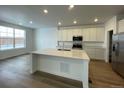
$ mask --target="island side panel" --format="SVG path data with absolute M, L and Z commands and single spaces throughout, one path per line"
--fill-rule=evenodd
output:
M 32 54 L 31 52 L 30 57 L 30 64 L 31 62 L 30 67 L 31 67 L 30 70 L 31 75 L 32 74 L 38 70 L 38 55 L 36 54 Z
M 83 67 L 82 76 L 83 74 L 82 78 L 83 88 L 88 88 L 89 86 L 89 63 L 90 61 L 85 60 L 87 61 L 83 62 Z
M 85 71 L 83 73 L 84 68 L 83 70 L 83 60 L 76 59 L 70 58 L 59 57 L 53 56 L 43 55 L 39 55 L 38 64 L 38 70 L 41 71 L 53 74 L 60 76 L 65 77 L 76 80 L 81 81 L 83 80 L 81 79 L 85 76 L 83 75 L 82 75 Z

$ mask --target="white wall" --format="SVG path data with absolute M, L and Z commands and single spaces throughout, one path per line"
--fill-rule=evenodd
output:
M 35 44 L 35 46 L 36 44 L 35 49 L 38 50 L 46 48 L 56 48 L 57 44 L 57 27 L 55 28 L 42 28 L 35 30 L 35 42 L 36 40 Z
M 1 21 L 0 20 L 0 25 L 4 26 L 13 27 L 26 30 L 26 48 L 19 49 L 15 49 L 9 50 L 0 51 L 0 59 L 2 59 L 15 56 L 22 54 L 28 53 L 34 49 L 34 38 L 33 40 L 34 36 L 34 32 L 33 29 L 28 28 L 16 25 Z
M 109 56 L 109 37 L 108 32 L 112 30 L 113 30 L 114 34 L 118 33 L 117 32 L 117 16 L 115 16 L 113 17 L 105 23 L 105 41 L 104 45 L 106 48 L 105 57 L 105 61 L 108 62 Z

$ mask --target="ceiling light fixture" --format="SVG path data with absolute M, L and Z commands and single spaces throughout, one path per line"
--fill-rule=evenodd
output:
M 59 27 L 61 24 L 61 22 L 58 22 Z
M 76 19 L 75 21 L 73 21 L 74 24 L 78 24 L 77 23 Z
M 73 7 L 74 9 L 74 5 L 70 5 L 69 8 L 70 11 Z
M 30 21 L 29 23 L 32 24 L 34 22 Z
M 95 17 L 94 22 L 97 22 L 99 20 L 96 18 Z
M 72 8 L 74 8 L 74 5 L 70 5 L 69 7 Z
M 46 14 L 49 12 L 47 11 L 49 10 L 45 9 L 42 11 Z

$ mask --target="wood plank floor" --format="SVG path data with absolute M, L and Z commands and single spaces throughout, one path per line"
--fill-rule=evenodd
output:
M 39 75 L 42 73 L 36 73 L 32 75 L 28 72 L 30 72 L 30 64 L 28 60 L 29 60 L 29 55 L 24 55 L 22 56 L 16 57 L 5 60 L 1 60 L 0 63 L 0 87 L 3 88 L 70 88 L 83 87 L 81 86 L 76 86 L 69 84 L 65 82 L 60 81 L 55 79 L 50 78 L 49 76 L 47 77 L 44 75 Z
M 24 56 L 14 57 L 9 59 L 3 60 L 0 61 L 0 87 L 3 88 L 76 88 L 83 87 L 79 84 L 78 86 L 76 85 L 69 84 L 68 82 L 63 82 L 60 80 L 48 77 L 44 75 L 40 75 L 40 73 L 36 73 L 32 75 L 29 73 L 30 69 L 30 62 L 28 61 L 29 59 L 29 55 L 22 55 Z M 90 74 L 89 77 L 92 82 L 90 85 L 90 87 L 109 87 L 124 87 L 124 79 L 122 78 L 112 70 L 111 65 L 104 62 L 98 61 L 92 61 L 90 64 L 90 71 L 89 69 Z
M 124 78 L 121 77 L 121 76 L 114 72 L 111 66 L 111 64 L 100 61 L 92 61 L 90 64 L 90 78 L 92 82 L 91 87 L 100 88 L 123 88 L 124 86 Z

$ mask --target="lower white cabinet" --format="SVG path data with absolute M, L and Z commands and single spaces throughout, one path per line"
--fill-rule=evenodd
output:
M 100 59 L 104 60 L 104 55 L 105 51 L 104 53 L 105 49 L 103 48 L 98 48 L 100 49 L 95 49 L 95 56 L 96 54 L 95 59 Z
M 87 53 L 91 59 L 93 59 L 104 60 L 104 50 L 105 52 L 104 48 L 97 48 L 89 47 L 85 47 L 84 49 Z

